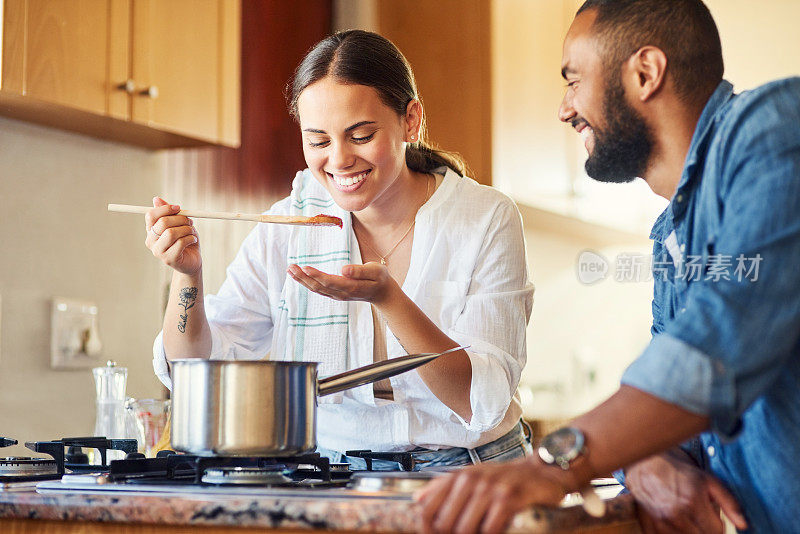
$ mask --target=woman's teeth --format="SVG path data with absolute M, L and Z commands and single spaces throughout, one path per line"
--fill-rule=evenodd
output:
M 370 171 L 366 171 L 362 173 L 355 176 L 349 177 L 344 177 L 338 176 L 334 174 L 329 174 L 337 184 L 341 186 L 351 186 L 360 182 L 368 175 Z

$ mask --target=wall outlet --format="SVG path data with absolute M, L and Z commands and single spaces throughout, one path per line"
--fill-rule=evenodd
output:
M 101 361 L 99 357 L 102 351 L 102 345 L 99 338 L 98 327 L 98 308 L 94 303 L 90 302 L 67 299 L 57 297 L 53 299 L 51 317 L 51 369 L 82 369 L 96 367 Z

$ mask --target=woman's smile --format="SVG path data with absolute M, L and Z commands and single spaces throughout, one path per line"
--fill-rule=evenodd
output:
M 360 188 L 364 184 L 366 177 L 372 172 L 372 168 L 354 173 L 336 173 L 326 172 L 326 174 L 333 183 L 337 190 L 344 192 L 353 192 Z

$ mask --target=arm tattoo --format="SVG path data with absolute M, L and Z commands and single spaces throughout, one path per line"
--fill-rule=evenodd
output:
M 188 310 L 194 306 L 197 297 L 198 291 L 197 287 L 187 287 L 180 290 L 179 297 L 179 306 L 183 307 L 184 313 L 180 315 L 180 320 L 178 327 L 179 332 L 185 333 L 188 316 Z

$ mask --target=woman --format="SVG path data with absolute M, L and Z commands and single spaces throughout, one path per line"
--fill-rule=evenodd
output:
M 392 43 L 377 34 L 357 30 L 335 34 L 318 43 L 301 62 L 287 91 L 290 111 L 300 125 L 307 169 L 296 175 L 290 197 L 276 203 L 267 213 L 311 215 L 325 213 L 342 217 L 344 229 L 260 224 L 246 238 L 218 294 L 203 298 L 201 257 L 197 232 L 188 218 L 176 214 L 180 209 L 157 198 L 146 219 L 148 249 L 175 270 L 163 328 L 154 345 L 154 367 L 159 377 L 169 386 L 167 359 L 205 355 L 215 359 L 263 359 L 319 361 L 321 377 L 407 353 L 438 352 L 462 345 L 470 346 L 398 377 L 320 399 L 317 443 L 333 461 L 347 460 L 357 469 L 362 460 L 342 457 L 345 450 L 413 451 L 422 466 L 461 465 L 489 459 L 512 459 L 531 451 L 522 429 L 516 387 L 526 359 L 525 330 L 534 292 L 528 280 L 520 216 L 511 199 L 462 175 L 462 166 L 455 158 L 424 143 L 424 114 L 409 64 Z

